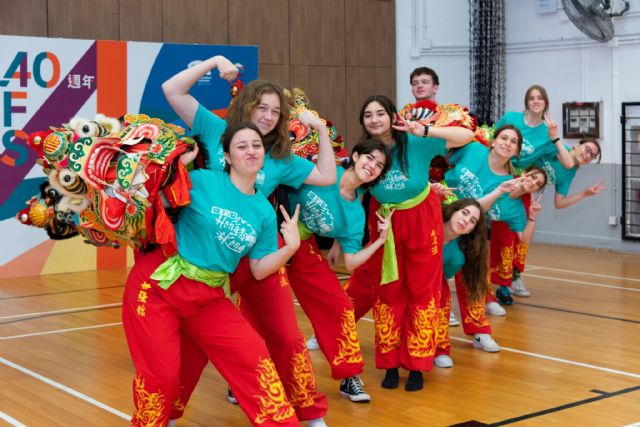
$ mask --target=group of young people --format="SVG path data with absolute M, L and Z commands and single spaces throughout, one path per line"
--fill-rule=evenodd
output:
M 136 372 L 133 381 L 134 412 L 131 423 L 136 426 L 176 425 L 209 360 L 229 384 L 229 398 L 239 404 L 253 426 L 294 426 L 305 420 L 310 427 L 326 426 L 327 399 L 317 388 L 309 353 L 295 316 L 292 290 L 314 328 L 317 343 L 331 367 L 332 377 L 340 381 L 340 394 L 357 403 L 371 400 L 358 376 L 365 368 L 355 323 L 372 308 L 375 322 L 375 365 L 386 371 L 381 386 L 390 389 L 399 387 L 401 368 L 410 371 L 404 387 L 408 392 L 423 389 L 423 371 L 452 366 L 448 334 L 451 300 L 447 278 L 454 276 L 465 332 L 474 335 L 474 345 L 488 351 L 498 351 L 485 314 L 495 302 L 489 301 L 487 223 L 491 221 L 492 241 L 495 224 L 505 222 L 503 248 L 512 250 L 531 241 L 540 205 L 536 197 L 526 209 L 526 196 L 554 182 L 560 209 L 602 190 L 600 184 L 570 197 L 567 191 L 577 168 L 600 154 L 597 141 L 586 141 L 571 149 L 554 140 L 554 125 L 545 115 L 549 103 L 543 88 L 529 89 L 521 124 L 508 113 L 500 122 L 490 148 L 473 141 L 473 131 L 462 127 L 429 127 L 413 121 L 403 121 L 389 97 L 373 95 L 364 100 L 359 116 L 363 134 L 344 163 L 337 166 L 324 122 L 312 114 L 302 114 L 299 120 L 317 131 L 319 151 L 316 163 L 291 155 L 288 128 L 289 107 L 281 86 L 260 80 L 249 83 L 234 100 L 224 120 L 208 111 L 188 91 L 205 74 L 216 69 L 220 77 L 233 82 L 239 70 L 230 60 L 218 55 L 172 76 L 161 86 L 169 103 L 200 143 L 179 159 L 184 163 L 191 162 L 202 149 L 206 167 L 191 172 L 191 203 L 182 209 L 175 224 L 178 252 L 170 255 L 158 249 L 137 253 L 135 263 L 127 279 L 123 304 L 123 325 Z M 415 99 L 434 97 L 439 83 L 434 70 L 419 68 L 410 76 Z M 441 154 L 453 165 L 442 184 L 428 181 L 431 160 Z M 267 200 L 279 184 L 289 186 L 289 212 Z M 341 253 L 351 276 L 343 288 L 331 267 Z M 334 238 L 334 245 L 325 258 L 313 236 Z M 366 191 L 372 196 L 367 215 L 359 199 Z M 509 262 L 522 272 L 524 263 L 504 255 L 500 265 Z M 512 160 L 518 158 L 525 172 L 515 178 Z M 531 140 L 528 131 L 543 128 L 547 136 Z M 457 200 L 443 204 L 442 200 L 453 193 Z M 282 213 L 283 221 L 277 225 L 276 209 Z M 238 293 L 239 305 L 228 298 Z M 363 245 L 366 226 L 370 240 Z

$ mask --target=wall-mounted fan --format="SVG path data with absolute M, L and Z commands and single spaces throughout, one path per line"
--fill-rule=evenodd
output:
M 618 11 L 614 10 L 616 1 L 606 0 L 562 0 L 563 8 L 566 14 L 572 23 L 586 35 L 595 40 L 602 42 L 606 42 L 612 39 L 614 35 L 614 28 L 612 18 L 621 16 L 627 12 L 630 8 L 629 1 L 625 0 L 621 2 L 624 6 Z

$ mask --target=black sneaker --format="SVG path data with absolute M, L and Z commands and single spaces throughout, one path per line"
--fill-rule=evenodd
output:
M 399 373 L 398 368 L 394 368 L 390 369 L 387 369 L 385 376 L 381 384 L 382 388 L 392 389 L 396 389 L 399 385 Z
M 405 385 L 405 391 L 417 391 L 423 389 L 423 376 L 421 371 L 414 371 L 410 371 L 408 379 Z
M 237 400 L 234 395 L 231 389 L 228 387 L 227 399 L 229 403 L 234 404 L 238 404 Z
M 364 391 L 363 384 L 359 378 L 354 376 L 342 380 L 340 384 L 340 392 L 341 396 L 345 397 L 353 402 L 360 403 L 368 403 L 371 399 L 370 395 Z
M 497 289 L 496 294 L 496 298 L 504 305 L 512 305 L 514 304 L 514 300 L 512 296 L 511 295 L 509 288 L 505 286 L 501 286 Z

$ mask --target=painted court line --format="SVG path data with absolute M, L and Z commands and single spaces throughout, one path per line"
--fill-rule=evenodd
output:
M 515 349 L 505 347 L 501 347 L 501 351 L 507 351 L 542 359 L 554 361 L 567 364 L 601 371 L 625 376 L 633 378 L 640 379 L 640 374 L 622 371 L 598 366 L 559 358 Z M 455 337 L 451 336 L 450 339 L 468 343 L 473 343 L 472 340 Z M 364 317 L 360 319 L 373 323 L 373 319 Z
M 0 320 L 5 320 L 19 318 L 39 317 L 40 316 L 56 314 L 64 314 L 77 312 L 88 311 L 96 309 L 113 308 L 122 306 L 122 303 L 111 303 L 113 304 L 108 304 L 93 306 L 82 307 L 66 309 L 50 311 L 20 314 L 16 315 L 6 316 L 0 316 Z
M 551 276 L 537 275 L 536 274 L 522 273 L 523 276 L 529 277 L 546 279 L 556 281 L 571 283 L 586 285 L 590 286 L 599 287 L 629 291 L 634 292 L 640 292 L 640 288 L 633 288 L 611 285 L 593 282 L 588 282 L 570 279 L 564 279 Z
M 122 325 L 122 322 L 115 322 L 117 323 L 112 323 L 95 325 L 82 327 L 64 329 L 33 333 L 1 337 L 0 336 L 0 340 L 6 340 L 36 336 L 52 334 L 70 332 L 74 331 L 95 329 L 114 326 Z
M 561 269 L 548 267 L 531 265 L 526 266 L 527 269 L 524 274 L 531 268 L 540 269 L 569 273 L 598 277 L 614 279 L 621 280 L 626 280 L 636 282 L 640 282 L 640 279 L 620 276 L 607 275 L 603 274 L 591 273 L 579 271 L 565 269 Z
M 84 394 L 59 383 L 21 366 L 2 357 L 0 357 L 0 363 L 12 368 L 32 377 L 64 392 L 77 398 L 126 420 L 130 420 L 131 416 L 115 409 Z
M 5 421 L 13 426 L 18 427 L 27 427 L 26 425 L 21 423 L 10 416 L 2 412 L 0 412 L 0 419 Z

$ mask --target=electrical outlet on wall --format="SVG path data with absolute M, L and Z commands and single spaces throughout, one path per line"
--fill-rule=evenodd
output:
M 612 226 L 618 225 L 617 224 L 617 217 L 614 215 L 610 215 L 608 219 L 608 224 Z

